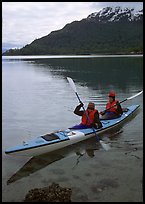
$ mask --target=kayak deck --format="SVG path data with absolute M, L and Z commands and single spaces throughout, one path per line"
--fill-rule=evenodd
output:
M 102 124 L 103 127 L 98 129 L 95 129 L 96 133 L 99 134 L 103 129 L 103 133 L 107 128 L 107 130 L 114 127 L 115 126 L 117 126 L 124 121 L 130 116 L 134 114 L 133 113 L 139 108 L 139 105 L 133 105 L 126 108 L 126 109 L 120 117 L 114 119 L 110 119 L 106 120 L 105 118 L 105 120 L 101 120 Z M 88 128 L 86 129 L 80 129 L 78 130 L 82 132 L 86 135 L 90 134 L 92 132 L 93 134 L 94 130 L 93 132 L 92 128 Z
M 23 142 L 23 144 L 12 147 L 5 150 L 6 155 L 7 154 L 20 154 L 25 155 L 25 153 L 30 156 L 32 152 L 32 155 L 37 155 L 52 151 L 75 143 L 86 139 L 91 137 L 91 136 L 95 135 L 94 131 L 91 127 L 86 129 L 68 129 L 61 131 L 59 131 L 44 135 L 36 138 L 27 142 Z M 103 126 L 98 129 L 94 129 L 97 134 L 97 135 L 116 126 L 117 126 L 134 113 L 139 107 L 139 105 L 134 105 L 127 107 L 127 111 L 122 113 L 121 117 L 115 119 L 107 120 L 101 120 Z M 30 154 L 28 153 L 31 152 Z

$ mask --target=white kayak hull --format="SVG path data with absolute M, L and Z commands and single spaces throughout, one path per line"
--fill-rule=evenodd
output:
M 11 155 L 19 155 L 30 156 L 35 156 L 43 154 L 57 150 L 62 148 L 90 138 L 95 135 L 95 134 L 92 128 L 87 128 L 89 129 L 82 129 L 76 130 L 68 129 L 63 131 L 59 131 L 41 136 L 17 146 L 9 148 L 5 150 L 5 153 Z M 95 129 L 97 135 L 99 135 L 105 132 L 122 124 L 124 123 L 129 116 L 133 115 L 133 114 L 139 107 L 139 105 L 133 105 L 128 107 L 127 106 L 128 111 L 123 113 L 122 116 L 116 119 L 108 120 L 101 120 L 103 127 L 99 129 Z

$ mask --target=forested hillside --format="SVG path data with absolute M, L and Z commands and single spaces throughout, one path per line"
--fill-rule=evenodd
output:
M 68 54 L 118 54 L 139 53 L 143 53 L 143 10 L 136 13 L 129 9 L 123 10 L 117 6 L 115 11 L 111 7 L 107 7 L 99 12 L 91 14 L 86 18 L 79 21 L 75 21 L 71 23 L 66 25 L 63 29 L 52 32 L 46 36 L 36 40 L 20 49 L 11 49 L 5 52 L 4 55 L 35 55 Z

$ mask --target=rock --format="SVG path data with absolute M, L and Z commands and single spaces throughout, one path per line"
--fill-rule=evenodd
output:
M 59 186 L 59 184 L 53 183 L 50 186 L 42 188 L 37 188 L 29 190 L 25 197 L 24 202 L 71 202 L 71 198 L 72 190 L 69 188 L 64 188 Z

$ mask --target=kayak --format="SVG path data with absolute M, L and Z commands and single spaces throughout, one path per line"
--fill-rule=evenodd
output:
M 9 155 L 18 155 L 31 156 L 35 156 L 43 154 L 57 150 L 62 148 L 76 143 L 90 138 L 96 135 L 97 133 L 97 136 L 106 131 L 116 127 L 122 124 L 129 118 L 133 115 L 140 106 L 141 105 L 133 105 L 126 107 L 123 113 L 119 118 L 106 120 L 101 120 L 102 124 L 102 127 L 98 129 L 91 128 L 83 129 L 67 129 L 62 131 L 58 131 L 46 134 L 42 136 L 38 136 L 37 138 L 32 139 L 27 142 L 23 142 L 22 144 L 9 148 L 5 150 L 5 153 Z

